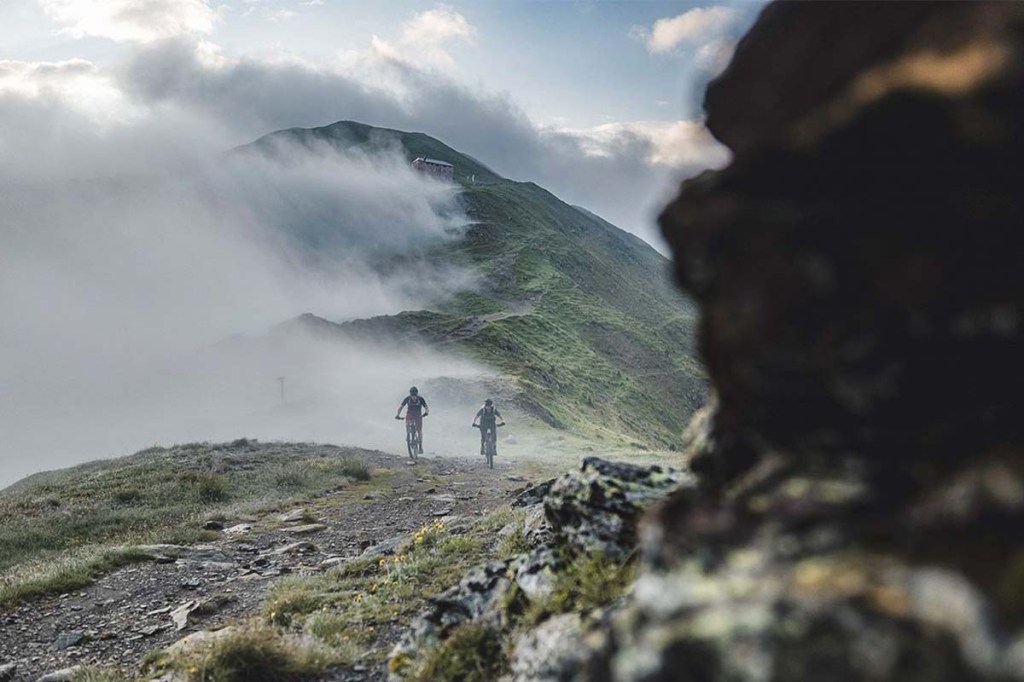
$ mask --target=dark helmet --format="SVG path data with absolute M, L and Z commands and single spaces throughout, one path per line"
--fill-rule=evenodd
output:
M 489 406 L 493 404 L 493 400 L 489 398 L 487 398 L 484 402 L 485 406 Z
M 418 393 L 418 389 L 415 385 L 409 389 L 409 393 L 412 395 L 417 395 Z

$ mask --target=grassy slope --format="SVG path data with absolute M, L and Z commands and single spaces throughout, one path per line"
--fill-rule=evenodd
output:
M 516 379 L 520 403 L 549 423 L 593 437 L 619 442 L 626 440 L 662 447 L 675 444 L 690 415 L 705 398 L 705 381 L 694 358 L 695 312 L 670 284 L 668 261 L 644 242 L 585 211 L 567 204 L 535 184 L 505 180 L 475 160 L 426 135 L 380 129 L 352 122 L 341 122 L 323 128 L 280 131 L 255 142 L 255 148 L 273 149 L 274 142 L 287 139 L 311 146 L 327 141 L 340 147 L 385 147 L 399 142 L 408 157 L 426 156 L 454 163 L 464 206 L 474 223 L 462 240 L 437 248 L 438 261 L 458 264 L 483 274 L 482 289 L 461 294 L 429 311 L 414 311 L 344 325 L 344 332 L 366 337 L 412 334 L 459 349 Z
M 354 479 L 366 480 L 371 472 L 358 457 L 360 451 L 323 445 L 299 450 L 288 444 L 263 444 L 242 440 L 223 445 L 191 444 L 146 450 L 126 458 L 93 462 L 63 470 L 34 475 L 0 492 L 0 608 L 34 596 L 77 588 L 110 569 L 139 558 L 130 545 L 153 543 L 190 543 L 208 539 L 202 521 L 226 512 L 236 514 L 300 501 Z

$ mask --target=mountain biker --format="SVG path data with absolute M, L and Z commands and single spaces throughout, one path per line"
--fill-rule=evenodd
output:
M 406 408 L 406 412 L 405 419 L 407 423 L 412 422 L 415 424 L 418 436 L 419 445 L 418 449 L 420 454 L 423 454 L 422 437 L 423 418 L 429 414 L 429 409 L 424 398 L 418 394 L 418 388 L 414 386 L 409 389 L 409 395 L 405 397 L 399 407 L 395 417 L 396 420 L 402 420 L 401 413 L 403 407 Z
M 496 436 L 496 427 L 506 425 L 500 413 L 494 405 L 492 399 L 487 398 L 481 408 L 477 412 L 471 425 L 476 428 L 479 424 L 481 439 L 481 447 L 480 454 L 484 456 L 486 439 L 488 430 L 494 431 Z M 500 419 L 500 424 L 496 423 Z

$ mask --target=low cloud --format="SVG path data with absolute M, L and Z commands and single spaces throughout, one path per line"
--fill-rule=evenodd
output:
M 723 165 L 728 159 L 727 150 L 713 138 L 701 121 L 639 121 L 607 124 L 585 129 L 561 129 L 562 133 L 577 137 L 583 150 L 589 155 L 607 158 L 615 158 L 623 153 L 623 141 L 632 139 L 634 145 L 639 145 L 639 150 L 629 151 L 634 155 L 639 153 L 648 164 L 663 166 L 667 168 L 710 166 Z
M 661 243 L 652 222 L 659 201 L 679 177 L 721 163 L 725 152 L 704 133 L 701 121 L 681 121 L 664 124 L 634 123 L 589 130 L 567 130 L 537 127 L 507 95 L 472 89 L 436 71 L 426 71 L 385 50 L 362 55 L 354 62 L 351 55 L 340 65 L 311 64 L 297 60 L 227 59 L 214 63 L 193 45 L 176 40 L 142 50 L 119 71 L 123 90 L 137 105 L 162 110 L 200 111 L 215 125 L 230 125 L 240 143 L 271 130 L 292 126 L 310 127 L 348 118 L 387 127 L 428 133 L 514 179 L 535 181 L 570 203 L 579 204 L 656 244 Z
M 454 190 L 417 175 L 396 151 L 384 148 L 371 155 L 279 145 L 273 155 L 206 153 L 202 149 L 224 149 L 228 141 L 191 128 L 198 119 L 178 116 L 168 131 L 165 121 L 144 120 L 104 130 L 58 100 L 0 95 L 0 111 L 32 143 L 18 144 L 4 134 L 5 164 L 0 173 L 0 317 L 0 378 L 0 480 L 37 469 L 133 450 L 158 442 L 240 436 L 301 437 L 301 414 L 265 415 L 265 397 L 274 395 L 276 376 L 298 376 L 298 351 L 274 355 L 275 345 L 248 366 L 228 363 L 225 356 L 196 351 L 240 333 L 260 335 L 277 323 L 308 311 L 337 321 L 427 307 L 455 292 L 476 286 L 470 273 L 429 263 L 429 249 L 459 237 L 467 225 Z M 364 381 L 411 371 L 395 358 L 340 345 L 324 355 L 324 384 L 352 379 L 358 366 Z M 407 388 L 405 380 L 378 388 L 390 396 Z M 445 374 L 445 357 L 430 356 L 438 375 Z M 319 415 L 324 407 L 311 398 L 304 410 Z M 181 144 L 177 137 L 204 142 L 198 150 Z M 350 411 L 367 395 L 349 395 Z M 354 437 L 334 431 L 334 439 L 350 443 Z

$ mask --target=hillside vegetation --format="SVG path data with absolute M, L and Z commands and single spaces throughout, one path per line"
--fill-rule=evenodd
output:
M 204 529 L 204 522 L 231 515 L 254 513 L 308 498 L 351 482 L 369 480 L 372 471 L 358 456 L 360 450 L 323 446 L 298 448 L 285 444 L 262 444 L 242 439 L 219 446 L 192 444 L 146 450 L 127 458 L 93 462 L 64 470 L 34 475 L 0 493 L 0 608 L 36 596 L 75 589 L 89 583 L 96 576 L 133 561 L 151 558 L 133 548 L 142 543 L 194 543 L 216 536 Z
M 480 275 L 480 287 L 438 302 L 433 308 L 333 325 L 305 317 L 296 324 L 315 324 L 317 332 L 370 339 L 411 336 L 463 352 L 514 379 L 518 404 L 556 428 L 567 428 L 592 438 L 647 447 L 673 447 L 693 411 L 703 402 L 706 392 L 704 375 L 694 358 L 695 318 L 691 305 L 675 291 L 669 279 L 669 262 L 649 245 L 588 212 L 569 205 L 537 185 L 505 179 L 473 159 L 426 135 L 382 129 L 351 122 L 340 122 L 323 128 L 283 130 L 260 139 L 249 148 L 273 153 L 279 143 L 289 141 L 311 147 L 328 143 L 341 148 L 359 147 L 369 150 L 400 147 L 409 159 L 422 156 L 453 162 L 464 208 L 472 223 L 463 238 L 434 247 L 428 257 L 466 268 Z

